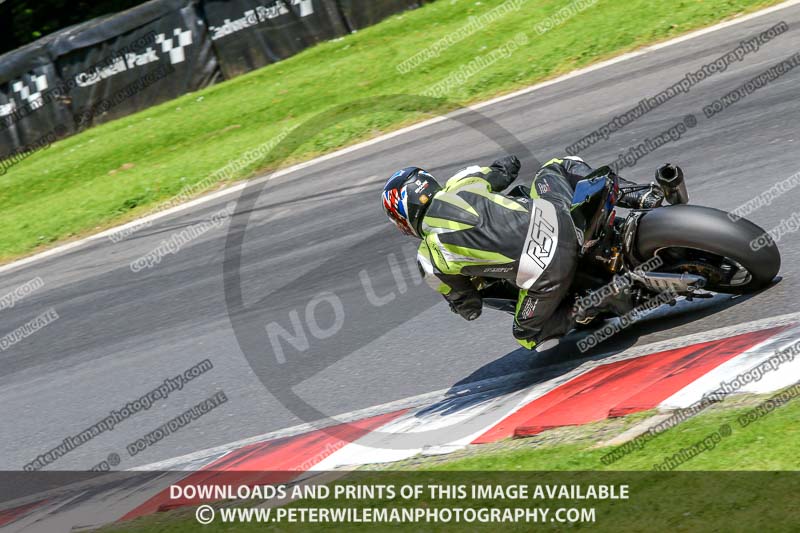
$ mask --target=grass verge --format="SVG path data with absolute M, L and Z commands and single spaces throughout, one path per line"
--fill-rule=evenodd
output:
M 307 159 L 448 110 L 453 102 L 468 103 L 519 88 L 629 50 L 779 2 L 775 0 L 680 0 L 672 2 L 637 0 L 599 0 L 540 36 L 534 28 L 570 3 L 565 0 L 517 0 L 510 12 L 441 52 L 438 56 L 401 75 L 396 66 L 444 36 L 456 33 L 472 19 L 500 6 L 502 0 L 441 0 L 336 41 L 326 42 L 282 62 L 87 131 L 57 143 L 12 166 L 0 180 L 0 262 L 7 262 L 58 242 L 86 234 L 139 216 L 190 188 L 195 194 L 219 185 L 213 174 L 249 151 L 323 111 L 361 98 L 402 93 L 416 94 L 451 75 L 473 59 L 501 48 L 522 33 L 529 43 L 474 74 L 446 94 L 447 98 L 429 105 L 381 109 L 320 132 L 297 149 L 288 162 Z M 277 155 L 268 153 L 226 176 L 224 182 L 244 178 L 274 167 Z
M 630 500 L 592 502 L 569 500 L 544 502 L 545 506 L 574 505 L 578 507 L 596 506 L 597 522 L 590 524 L 571 524 L 571 529 L 584 527 L 603 531 L 645 531 L 748 530 L 756 526 L 766 531 L 782 531 L 800 520 L 800 509 L 793 502 L 800 483 L 800 459 L 797 455 L 800 435 L 796 422 L 800 416 L 800 403 L 794 386 L 789 402 L 755 416 L 757 407 L 778 396 L 738 396 L 730 399 L 659 435 L 643 447 L 608 467 L 599 459 L 612 448 L 595 446 L 600 435 L 606 438 L 645 418 L 646 414 L 584 426 L 560 443 L 557 432 L 546 432 L 539 437 L 471 447 L 467 452 L 388 465 L 389 472 L 374 471 L 351 474 L 344 480 L 362 485 L 415 483 L 467 484 L 622 483 L 631 484 Z M 540 505 L 544 503 L 480 498 L 463 499 L 379 500 L 300 500 L 289 505 L 295 507 L 355 508 L 394 507 L 484 507 Z M 190 532 L 198 528 L 193 509 L 180 509 L 101 529 L 105 532 Z M 203 527 L 204 532 L 337 530 L 337 524 L 282 523 L 278 524 L 250 523 L 222 524 L 218 521 Z M 655 464 L 707 438 L 725 424 L 732 430 L 711 449 L 699 453 L 670 472 L 649 472 Z M 451 531 L 452 524 L 404 524 L 399 528 L 410 531 Z M 532 524 L 502 524 L 505 531 L 528 531 Z M 362 529 L 380 531 L 399 526 L 386 524 L 370 524 Z M 492 530 L 497 524 L 470 524 L 468 530 Z M 778 476 L 777 470 L 796 471 Z M 744 426 L 739 420 L 751 421 Z
M 601 460 L 614 447 L 596 447 L 598 433 L 615 421 L 604 421 L 579 428 L 565 428 L 566 431 L 579 432 L 576 436 L 569 438 L 570 442 L 548 445 L 546 439 L 553 439 L 547 432 L 538 437 L 502 443 L 492 451 L 483 451 L 480 446 L 473 447 L 461 456 L 444 456 L 440 460 L 406 465 L 405 468 L 423 469 L 434 471 L 476 471 L 555 470 L 628 471 L 649 470 L 677 453 L 681 460 L 689 456 L 679 452 L 705 439 L 726 424 L 731 430 L 730 436 L 721 437 L 711 450 L 703 451 L 676 466 L 675 470 L 711 471 L 742 470 L 764 471 L 775 470 L 800 470 L 800 456 L 793 452 L 800 444 L 800 430 L 795 421 L 800 419 L 800 401 L 794 401 L 774 411 L 748 426 L 741 427 L 737 420 L 768 397 L 746 396 L 732 399 L 659 435 L 643 447 L 608 465 Z

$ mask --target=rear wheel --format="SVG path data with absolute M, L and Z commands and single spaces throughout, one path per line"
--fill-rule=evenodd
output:
M 665 264 L 657 271 L 675 273 L 686 272 L 703 276 L 707 281 L 705 289 L 725 293 L 747 293 L 761 289 L 772 281 L 780 269 L 780 253 L 774 244 L 759 247 L 764 241 L 765 230 L 744 219 L 731 220 L 725 212 L 706 207 L 689 205 L 678 205 L 655 209 L 645 214 L 640 221 L 636 239 L 636 249 L 642 260 L 657 256 L 661 258 Z

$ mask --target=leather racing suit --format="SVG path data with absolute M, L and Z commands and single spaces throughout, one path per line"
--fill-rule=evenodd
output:
M 532 349 L 538 342 L 564 334 L 575 324 L 570 313 L 571 304 L 564 301 L 575 273 L 579 248 L 576 230 L 570 214 L 572 192 L 577 182 L 591 172 L 591 168 L 579 158 L 551 159 L 536 173 L 529 198 L 499 195 L 517 176 L 520 164 L 516 157 L 511 156 L 496 161 L 488 167 L 471 166 L 462 170 L 450 178 L 442 189 L 433 196 L 420 226 L 422 240 L 417 257 L 420 269 L 429 285 L 443 295 L 453 310 L 468 320 L 478 318 L 482 307 L 481 295 L 471 280 L 473 276 L 506 279 L 519 289 L 512 334 L 522 346 Z

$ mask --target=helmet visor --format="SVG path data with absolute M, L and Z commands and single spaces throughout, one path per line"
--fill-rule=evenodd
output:
M 408 217 L 408 210 L 406 201 L 407 195 L 405 188 L 399 190 L 395 187 L 384 191 L 382 198 L 382 203 L 384 210 L 389 218 L 398 228 L 402 232 L 407 235 L 416 236 L 416 233 L 411 226 Z M 401 182 L 400 187 L 404 186 Z

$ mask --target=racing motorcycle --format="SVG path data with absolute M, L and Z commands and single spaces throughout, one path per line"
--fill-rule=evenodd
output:
M 668 295 L 662 302 L 672 306 L 681 295 L 688 300 L 714 297 L 711 293 L 746 294 L 760 290 L 772 282 L 780 268 L 780 253 L 765 231 L 754 223 L 713 208 L 688 204 L 688 194 L 682 174 L 670 166 L 664 167 L 657 177 L 658 184 L 663 190 L 670 205 L 649 209 L 630 210 L 626 216 L 617 216 L 616 203 L 621 196 L 642 187 L 620 188 L 618 176 L 607 166 L 596 169 L 577 185 L 573 196 L 571 214 L 577 230 L 580 248 L 578 269 L 569 293 L 577 301 L 623 277 L 627 279 L 625 304 L 595 315 L 592 320 L 621 316 L 658 296 Z M 475 279 L 486 306 L 514 314 L 519 289 L 505 281 Z M 530 188 L 518 185 L 508 196 L 530 197 Z

